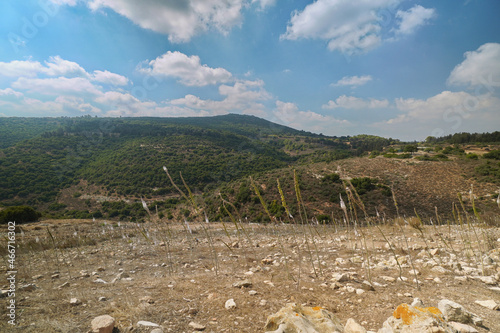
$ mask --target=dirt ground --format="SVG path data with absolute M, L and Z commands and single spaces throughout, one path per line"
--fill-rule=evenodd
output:
M 16 292 L 15 296 L 16 312 L 15 326 L 8 324 L 7 307 L 13 297 L 0 297 L 0 332 L 89 332 L 92 318 L 106 313 L 116 319 L 115 332 L 150 332 L 152 328 L 138 328 L 137 321 L 148 321 L 160 325 L 164 332 L 194 332 L 189 323 L 194 322 L 206 327 L 204 332 L 263 332 L 266 318 L 290 302 L 322 307 L 334 313 L 345 324 L 348 318 L 354 318 L 367 329 L 377 331 L 400 303 L 411 303 L 416 296 L 427 306 L 436 306 L 441 299 L 451 299 L 484 319 L 484 327 L 476 327 L 479 332 L 500 332 L 500 313 L 480 306 L 474 301 L 493 299 L 500 304 L 500 292 L 489 288 L 498 287 L 498 282 L 489 285 L 476 277 L 481 275 L 497 277 L 500 272 L 500 229 L 481 225 L 459 226 L 424 226 L 422 232 L 408 225 L 401 226 L 386 224 L 376 227 L 304 225 L 270 225 L 218 223 L 165 224 L 161 222 L 141 224 L 83 220 L 60 220 L 39 222 L 21 226 L 24 232 L 16 234 Z M 1 237 L 2 277 L 11 269 L 7 260 L 7 238 Z M 229 298 L 234 300 L 236 308 L 228 310 L 224 305 Z M 252 285 L 240 288 L 232 285 L 247 279 Z M 375 290 L 367 290 L 364 280 L 370 280 Z M 4 290 L 10 287 L 4 278 L 0 285 Z M 400 275 L 408 281 L 398 281 Z M 437 265 L 444 270 L 433 270 Z M 2 233 L 8 235 L 4 227 Z

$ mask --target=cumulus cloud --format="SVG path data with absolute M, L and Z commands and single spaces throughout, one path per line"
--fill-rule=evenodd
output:
M 225 97 L 221 100 L 200 99 L 200 97 L 189 94 L 182 98 L 173 100 L 170 103 L 177 106 L 183 106 L 191 109 L 208 111 L 211 114 L 223 114 L 231 112 L 240 112 L 248 114 L 262 114 L 265 107 L 262 102 L 270 99 L 271 95 L 265 90 L 263 81 L 239 81 L 231 86 L 222 84 L 219 88 L 219 94 Z
M 7 89 L 0 89 L 0 96 L 13 96 L 18 98 L 23 97 L 23 94 L 20 92 L 14 90 L 10 88 L 5 88 Z
M 389 106 L 388 100 L 366 99 L 358 98 L 358 97 L 342 95 L 338 97 L 335 101 L 331 100 L 326 104 L 321 107 L 324 109 L 334 109 L 338 108 L 351 109 L 368 109 L 385 108 Z
M 419 27 L 428 23 L 430 19 L 434 18 L 436 15 L 435 9 L 431 8 L 425 8 L 419 5 L 415 5 L 415 6 L 406 11 L 397 10 L 396 17 L 400 20 L 399 25 L 396 31 L 396 34 L 408 35 L 414 33 Z
M 276 103 L 276 107 L 273 111 L 273 120 L 281 124 L 297 129 L 317 132 L 318 133 L 322 133 L 334 135 L 339 133 L 339 129 L 342 129 L 350 124 L 347 120 L 340 120 L 328 115 L 322 115 L 318 113 L 310 111 L 301 111 L 295 103 L 285 102 L 277 100 Z
M 241 14 L 241 10 L 244 4 L 245 0 L 196 0 L 174 1 L 142 0 L 143 1 L 129 0 L 89 0 L 88 5 L 91 9 L 96 10 L 103 8 L 108 8 L 126 17 L 143 28 L 168 35 L 171 42 L 188 42 L 193 36 L 211 29 L 215 29 L 223 33 L 227 33 L 231 28 L 241 23 L 242 19 Z M 265 1 L 261 0 L 261 5 L 267 4 L 269 0 Z
M 107 84 L 109 84 L 117 86 L 123 86 L 128 84 L 129 80 L 125 77 L 121 75 L 107 71 L 108 70 L 104 71 L 96 70 L 91 77 L 92 80 L 95 81 Z
M 335 86 L 360 86 L 365 84 L 372 80 L 372 77 L 369 75 L 365 75 L 363 76 L 346 76 L 341 79 L 334 84 L 332 85 Z
M 8 77 L 33 77 L 43 70 L 43 66 L 39 62 L 35 61 L 28 60 L 24 61 L 15 60 L 10 62 L 0 62 L 0 75 Z
M 60 56 L 54 56 L 50 57 L 48 61 L 45 61 L 46 66 L 41 68 L 40 72 L 45 74 L 49 76 L 87 76 L 86 72 L 80 65 L 75 62 L 70 61 L 62 59 Z
M 493 87 L 500 87 L 500 43 L 487 43 L 482 45 L 475 51 L 469 51 L 464 54 L 465 60 L 454 68 L 449 77 L 447 83 L 453 85 L 470 85 L 471 87 L 483 86 L 490 90 Z
M 227 82 L 232 79 L 232 74 L 223 68 L 211 68 L 206 65 L 202 65 L 199 57 L 195 55 L 189 56 L 177 51 L 172 52 L 168 50 L 168 52 L 148 63 L 148 67 L 140 68 L 140 72 L 158 76 L 173 77 L 179 80 L 179 82 L 187 86 L 204 86 Z
M 398 4 L 401 0 L 365 0 L 361 1 L 339 0 L 318 0 L 305 7 L 303 11 L 296 11 L 293 13 L 285 34 L 281 35 L 281 39 L 296 40 L 305 38 L 327 40 L 329 50 L 337 50 L 348 54 L 364 52 L 373 48 L 381 43 L 380 30 L 381 32 L 380 19 L 377 15 L 377 11 Z
M 401 98 L 395 100 L 395 105 L 400 114 L 394 118 L 372 125 L 379 131 L 389 131 L 392 135 L 404 140 L 424 139 L 428 136 L 439 136 L 460 131 L 477 132 L 494 131 L 500 122 L 500 114 L 498 110 L 500 99 L 488 93 L 480 95 L 470 94 L 466 92 L 458 92 L 444 91 L 427 99 Z
M 32 93 L 38 93 L 46 95 L 76 94 L 86 94 L 97 95 L 101 94 L 100 88 L 92 84 L 88 79 L 79 77 L 75 78 L 69 78 L 63 77 L 38 79 L 40 78 L 29 78 L 21 77 L 11 84 L 13 88 L 21 90 L 26 90 Z

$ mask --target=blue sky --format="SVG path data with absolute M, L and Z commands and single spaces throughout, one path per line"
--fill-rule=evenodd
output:
M 330 135 L 372 134 L 408 140 L 418 140 L 458 132 L 484 132 L 500 130 L 500 2 L 496 0 L 452 0 L 430 1 L 390 0 L 163 0 L 4 0 L 0 4 L 0 116 L 78 116 L 87 114 L 101 116 L 206 116 L 234 113 L 255 115 L 294 128 Z

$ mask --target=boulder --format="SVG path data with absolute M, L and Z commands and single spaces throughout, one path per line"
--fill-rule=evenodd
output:
M 413 306 L 403 303 L 397 307 L 392 316 L 387 319 L 383 324 L 383 327 L 377 333 L 452 333 L 451 329 L 446 324 L 443 318 L 443 316 L 440 310 L 434 307 L 422 308 Z
M 96 317 L 92 320 L 91 324 L 92 332 L 95 333 L 112 333 L 115 323 L 115 319 L 112 317 L 108 315 L 104 315 Z
M 441 311 L 447 321 L 452 321 L 466 324 L 468 323 L 472 323 L 472 319 L 473 315 L 469 312 L 461 305 L 457 303 L 450 300 L 444 299 L 439 302 L 438 305 L 439 310 Z
M 276 313 L 268 317 L 265 327 L 265 332 L 270 333 L 325 333 L 344 332 L 344 328 L 338 318 L 334 316 L 334 314 L 320 307 L 305 307 L 291 303 L 286 306 Z

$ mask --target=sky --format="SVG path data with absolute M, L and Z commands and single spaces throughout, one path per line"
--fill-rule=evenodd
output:
M 254 115 L 293 128 L 334 136 L 370 134 L 410 141 L 460 132 L 493 132 L 500 128 L 500 0 L 442 0 L 438 1 L 390 0 L 149 0 L 1 0 L 0 5 L 0 116 L 47 117 L 71 116 L 126 117 L 143 116 L 166 117 L 223 115 L 230 113 Z

